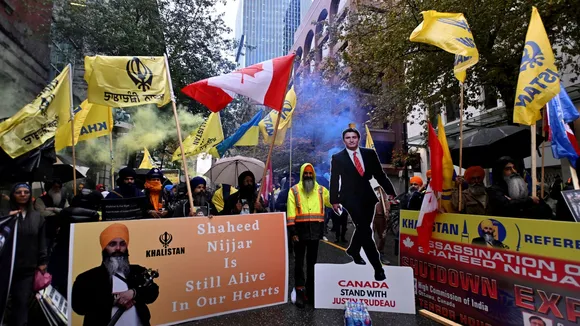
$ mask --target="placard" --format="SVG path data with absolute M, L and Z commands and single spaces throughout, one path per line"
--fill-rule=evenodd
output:
M 580 222 L 580 190 L 569 190 L 565 191 L 562 191 L 562 195 L 567 205 L 567 206 L 576 222 Z
M 383 281 L 374 281 L 368 267 L 350 263 L 348 264 L 315 264 L 315 308 L 335 309 L 344 310 L 347 301 L 361 302 L 365 303 L 369 311 L 415 314 L 415 302 L 413 286 L 413 270 L 407 267 L 383 266 L 387 278 Z
M 540 319 L 544 325 L 578 325 L 580 321 L 580 224 L 573 222 L 451 214 L 437 215 L 428 252 L 424 252 L 418 245 L 416 228 L 418 212 L 401 211 L 400 256 L 400 265 L 412 267 L 417 284 L 417 302 L 419 306 L 458 323 L 466 325 L 541 325 Z
M 110 225 L 117 223 L 124 224 L 128 229 L 130 239 L 128 243 L 129 263 L 158 271 L 159 275 L 154 281 L 159 287 L 159 296 L 147 306 L 151 314 L 151 325 L 171 325 L 209 317 L 285 303 L 287 302 L 288 267 L 285 213 L 267 213 L 206 218 L 145 219 L 132 221 L 71 224 L 71 245 L 69 278 L 69 324 L 82 325 L 84 317 L 76 314 L 72 309 L 76 298 L 72 294 L 72 289 L 79 274 L 100 266 L 103 261 L 99 239 L 101 232 Z
M 125 198 L 105 199 L 101 200 L 102 216 L 103 221 L 117 221 L 139 219 L 143 217 L 143 209 L 148 199 L 145 197 L 137 197 L 133 198 Z

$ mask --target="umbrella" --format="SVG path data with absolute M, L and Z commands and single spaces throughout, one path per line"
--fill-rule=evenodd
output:
M 531 156 L 530 150 L 531 144 L 531 133 L 530 128 L 515 126 L 500 126 L 491 128 L 482 128 L 475 131 L 471 135 L 464 136 L 463 147 L 463 158 L 462 162 L 463 168 L 467 168 L 471 166 L 480 166 L 484 168 L 491 168 L 497 159 L 503 156 L 509 156 L 515 159 L 522 159 Z M 459 164 L 459 140 L 451 150 L 451 154 L 454 164 Z M 539 145 L 544 141 L 542 136 L 537 134 L 537 144 Z
M 52 173 L 48 172 L 43 176 L 44 180 L 56 179 L 60 179 L 64 183 L 68 182 L 73 180 L 73 169 L 72 165 L 66 164 L 53 164 L 52 167 Z M 76 172 L 76 178 L 79 179 L 87 177 L 77 169 Z M 42 181 L 41 179 L 37 181 Z
M 265 164 L 257 159 L 240 156 L 233 156 L 235 157 L 224 158 L 217 161 L 213 166 L 205 175 L 210 178 L 211 181 L 216 184 L 227 184 L 237 186 L 237 179 L 240 174 L 245 171 L 251 171 L 254 175 L 256 179 L 256 183 L 260 182 L 265 168 Z

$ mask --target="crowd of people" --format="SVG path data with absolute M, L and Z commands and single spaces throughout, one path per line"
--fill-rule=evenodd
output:
M 305 162 L 298 174 L 288 174 L 282 178 L 268 198 L 259 195 L 255 177 L 249 170 L 238 175 L 237 186 L 220 184 L 211 192 L 205 178 L 197 176 L 189 180 L 194 208 L 190 207 L 188 188 L 185 183 L 172 185 L 159 169 L 153 168 L 146 174 L 143 190 L 136 185 L 137 175 L 134 169 L 127 167 L 118 171 L 117 187 L 109 190 L 101 183 L 91 190 L 83 183 L 79 184 L 76 196 L 71 196 L 64 190 L 62 181 L 54 180 L 45 183 L 44 192 L 39 198 L 33 198 L 30 184 L 20 183 L 13 186 L 8 197 L 10 209 L 1 215 L 17 215 L 19 223 L 11 291 L 10 325 L 27 325 L 29 301 L 33 294 L 34 273 L 49 271 L 53 277 L 52 286 L 66 296 L 68 281 L 68 263 L 70 223 L 100 221 L 103 199 L 143 198 L 142 218 L 167 218 L 176 217 L 248 214 L 278 211 L 287 213 L 288 245 L 295 262 L 294 279 L 297 307 L 304 307 L 307 302 L 313 302 L 314 290 L 314 266 L 317 260 L 319 240 L 327 240 L 328 231 L 334 231 L 336 244 L 348 244 L 346 252 L 356 264 L 366 265 L 359 253 L 363 249 L 375 272 L 375 280 L 385 279 L 382 265 L 389 264 L 384 255 L 386 232 L 392 203 L 397 203 L 401 210 L 420 210 L 425 191 L 431 181 L 429 172 L 425 183 L 419 175 L 410 178 L 408 191 L 395 197 L 393 186 L 375 160 L 376 154 L 358 147 L 359 134 L 352 129 L 342 136 L 347 149 L 333 157 L 332 175 L 341 175 L 342 186 L 338 190 L 331 179 L 328 187 L 319 184 L 313 165 Z M 573 221 L 570 211 L 563 202 L 561 192 L 568 184 L 555 185 L 549 195 L 558 200 L 555 211 L 541 198 L 531 195 L 528 185 L 517 169 L 515 161 L 508 157 L 501 157 L 491 171 L 490 185 L 485 187 L 486 173 L 482 167 L 474 166 L 467 169 L 463 176 L 457 176 L 450 198 L 451 205 L 456 212 L 467 214 Z M 355 227 L 350 244 L 346 237 L 349 215 Z M 373 177 L 380 183 L 369 187 L 365 184 Z M 350 146 L 348 136 L 356 140 Z M 462 194 L 461 207 L 459 197 L 460 190 Z M 350 164 L 353 169 L 343 167 Z
M 565 183 L 556 181 L 543 198 L 532 194 L 530 185 L 517 168 L 517 161 L 507 156 L 498 159 L 491 170 L 489 186 L 485 186 L 486 172 L 481 166 L 472 166 L 465 170 L 464 175 L 455 178 L 455 186 L 451 191 L 450 201 L 454 212 L 465 214 L 553 220 L 575 222 L 570 210 L 564 201 L 561 191 L 573 189 L 571 178 Z M 428 172 L 426 184 L 419 176 L 410 177 L 408 191 L 396 197 L 400 203 L 401 209 L 412 210 L 420 210 L 424 195 L 430 180 L 430 175 Z M 462 201 L 460 208 L 459 193 L 461 188 Z M 555 204 L 550 206 L 549 201 Z

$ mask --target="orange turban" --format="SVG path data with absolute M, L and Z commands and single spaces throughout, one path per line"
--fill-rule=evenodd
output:
M 314 170 L 312 166 L 311 165 L 307 165 L 304 169 L 304 172 L 307 172 L 314 173 Z
M 118 238 L 124 239 L 127 244 L 129 244 L 129 232 L 127 227 L 124 224 L 116 223 L 109 226 L 101 232 L 100 237 L 100 243 L 103 251 L 113 239 Z
M 410 183 L 415 183 L 419 185 L 420 186 L 424 185 L 423 184 L 423 182 L 421 178 L 422 177 L 416 176 L 414 176 L 410 178 Z
M 433 177 L 432 176 L 432 174 L 431 170 L 428 170 L 426 173 L 426 177 L 429 178 Z
M 469 167 L 465 172 L 464 177 L 465 175 L 465 179 L 468 183 L 470 181 L 472 177 L 474 177 L 478 176 L 483 178 L 484 176 L 485 178 L 485 173 L 484 169 L 480 166 L 471 166 L 473 167 Z

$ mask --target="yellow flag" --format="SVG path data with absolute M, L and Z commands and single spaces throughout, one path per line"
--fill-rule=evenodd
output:
M 293 113 L 296 106 L 297 99 L 294 87 L 293 87 L 287 92 L 281 114 L 280 123 L 278 128 L 278 132 L 276 136 L 275 145 L 282 145 L 284 141 L 287 129 L 291 127 Z M 265 116 L 259 124 L 259 127 L 263 136 L 265 143 L 272 143 L 271 137 L 273 136 L 276 122 L 278 115 L 278 111 L 273 110 Z
M 553 52 L 542 21 L 536 7 L 533 7 L 532 14 L 526 37 L 526 41 L 522 58 L 515 97 L 514 112 L 513 120 L 516 123 L 528 125 L 532 125 L 541 119 L 540 109 L 550 101 L 555 96 L 560 92 L 560 80 L 557 69 Z
M 367 125 L 365 125 L 366 133 L 366 142 L 365 147 L 368 148 L 375 149 L 374 141 L 373 140 L 371 134 Z
M 447 140 L 445 131 L 442 120 L 441 115 L 439 115 L 438 124 L 438 138 L 441 145 L 443 149 L 443 159 L 442 163 L 443 167 L 443 192 L 441 198 L 441 205 L 447 213 L 451 213 L 455 212 L 451 204 L 451 197 L 454 186 L 453 176 L 454 172 L 454 167 L 451 156 Z
M 139 167 L 139 169 L 151 169 L 155 167 L 156 168 L 157 167 L 149 152 L 147 148 L 144 148 L 144 155 L 141 163 Z
M 462 13 L 440 13 L 433 10 L 422 12 L 424 20 L 412 33 L 410 37 L 410 41 L 430 44 L 438 47 L 448 52 L 455 54 L 454 72 L 457 79 L 461 82 L 465 82 L 466 72 L 468 68 L 474 66 L 479 60 L 479 56 L 470 27 Z
M 82 106 L 91 107 L 90 111 L 86 118 L 80 133 L 79 137 L 79 141 L 82 141 L 107 135 L 111 133 L 113 129 L 114 125 L 112 114 L 112 108 L 110 107 L 95 104 L 91 104 L 86 100 L 80 105 Z
M 66 125 L 70 118 L 71 100 L 70 65 L 65 67 L 61 73 L 49 84 L 45 87 L 35 100 L 28 104 L 10 118 L 0 123 L 0 147 L 9 155 L 14 158 L 26 153 L 38 147 L 54 136 L 58 126 Z
M 99 105 L 90 104 L 86 99 L 74 111 L 75 117 L 74 121 L 75 125 L 75 146 L 79 141 L 83 141 L 102 136 L 107 135 L 111 132 L 113 127 L 112 108 Z M 72 146 L 70 121 L 63 126 L 59 126 L 56 132 L 55 141 L 55 150 L 58 151 L 68 146 Z
M 211 113 L 207 120 L 203 122 L 201 126 L 194 131 L 183 141 L 184 150 L 186 156 L 193 156 L 201 153 L 210 151 L 215 146 L 224 140 L 224 136 L 219 113 Z M 180 148 L 177 148 L 173 155 L 172 160 L 173 161 L 179 160 L 181 156 Z
M 72 121 L 68 121 L 65 125 L 58 126 L 55 136 L 55 151 L 59 151 L 68 146 L 72 146 L 71 127 Z M 77 107 L 74 111 L 74 141 L 75 146 L 78 143 L 81 130 L 85 122 L 86 118 L 90 111 L 90 107 L 82 107 L 82 105 Z
M 90 103 L 114 107 L 128 107 L 147 104 L 156 104 L 160 107 L 170 102 L 170 89 L 164 57 L 131 57 L 97 56 L 91 57 L 85 56 L 85 79 L 88 84 L 88 99 Z

